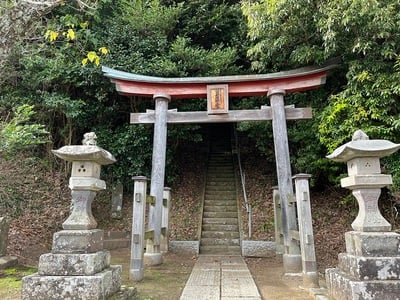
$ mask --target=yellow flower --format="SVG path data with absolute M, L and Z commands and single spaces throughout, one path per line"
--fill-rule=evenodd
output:
M 88 58 L 84 58 L 82 61 L 82 65 L 85 66 L 87 64 L 88 60 Z
M 75 33 L 73 29 L 68 29 L 67 34 L 67 38 L 70 40 L 75 40 L 76 38 L 76 37 Z
M 104 55 L 106 55 L 110 52 L 109 51 L 106 47 L 103 47 L 99 48 L 100 53 Z
M 90 51 L 89 53 L 88 51 L 87 58 L 88 58 L 90 62 L 94 62 L 98 56 L 94 51 Z
M 45 36 L 45 38 L 49 40 L 51 42 L 55 41 L 59 35 L 59 33 L 52 30 L 47 30 Z

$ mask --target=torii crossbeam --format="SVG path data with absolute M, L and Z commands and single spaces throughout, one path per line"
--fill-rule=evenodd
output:
M 116 84 L 116 90 L 123 95 L 133 95 L 147 97 L 151 97 L 160 93 L 168 95 L 173 99 L 181 99 L 204 98 L 207 96 L 207 85 L 214 84 L 229 84 L 229 97 L 238 97 L 264 95 L 269 91 L 279 89 L 284 90 L 286 94 L 290 93 L 314 89 L 324 84 L 326 80 L 327 72 L 337 65 L 331 65 L 321 68 L 315 68 L 309 67 L 288 71 L 267 74 L 247 75 L 204 77 L 168 78 L 148 76 L 141 75 L 120 71 L 106 67 L 102 67 L 105 76 L 110 78 L 112 82 Z
M 176 110 L 168 110 L 166 122 L 176 124 L 211 123 L 228 123 L 250 121 L 263 121 L 272 120 L 272 108 L 267 106 L 262 106 L 261 109 L 245 110 L 228 110 L 228 112 L 224 114 L 210 114 L 205 111 L 189 112 L 179 112 Z M 294 108 L 294 106 L 286 106 L 285 109 L 286 120 L 312 119 L 312 112 L 311 108 Z M 130 119 L 130 124 L 150 124 L 155 123 L 155 112 L 151 110 L 144 113 L 132 113 Z
M 138 113 L 131 114 L 131 123 L 154 123 L 154 133 L 153 156 L 150 194 L 156 198 L 156 207 L 153 214 L 154 230 L 154 244 L 151 251 L 155 256 L 156 263 L 161 263 L 159 246 L 160 242 L 162 198 L 164 183 L 166 143 L 167 123 L 212 123 L 272 120 L 278 182 L 281 204 L 284 245 L 283 265 L 285 273 L 294 273 L 301 272 L 301 258 L 299 245 L 290 236 L 290 230 L 297 230 L 296 211 L 290 200 L 294 197 L 288 144 L 286 120 L 303 119 L 311 119 L 311 108 L 303 108 L 285 107 L 284 100 L 284 94 L 315 89 L 325 83 L 328 71 L 336 67 L 335 64 L 319 68 L 308 67 L 289 71 L 267 74 L 207 77 L 169 78 L 146 76 L 119 71 L 106 67 L 102 68 L 104 75 L 114 83 L 118 92 L 123 95 L 134 96 L 151 97 L 155 99 L 156 108 L 154 112 Z M 229 110 L 228 97 L 258 96 L 256 95 L 269 95 L 271 106 L 264 106 L 257 110 Z M 192 99 L 195 98 L 208 98 L 208 111 L 196 112 L 186 112 L 168 111 L 168 102 L 172 99 Z

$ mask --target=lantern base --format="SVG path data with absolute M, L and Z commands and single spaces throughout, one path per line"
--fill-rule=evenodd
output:
M 326 269 L 326 281 L 329 294 L 332 298 L 344 300 L 351 299 L 371 299 L 382 300 L 397 299 L 400 291 L 400 235 L 393 232 L 361 232 L 353 231 L 345 233 L 346 245 L 346 253 L 339 254 L 339 263 L 337 269 Z

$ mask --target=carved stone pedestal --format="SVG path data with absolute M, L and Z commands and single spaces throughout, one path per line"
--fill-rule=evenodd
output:
M 82 299 L 99 300 L 107 299 L 120 290 L 121 282 L 121 266 L 114 266 L 110 265 L 110 255 L 109 251 L 103 250 L 103 231 L 95 229 L 93 230 L 65 230 L 55 233 L 53 240 L 53 248 L 52 253 L 43 254 L 39 260 L 38 273 L 23 278 L 23 284 L 22 299 L 48 300 L 57 299 Z
M 400 235 L 393 232 L 360 232 L 352 231 L 345 234 L 346 244 L 346 253 L 339 254 L 339 263 L 338 268 L 326 270 L 326 279 L 329 295 L 335 299 L 345 300 L 362 299 L 391 300 L 400 298 Z

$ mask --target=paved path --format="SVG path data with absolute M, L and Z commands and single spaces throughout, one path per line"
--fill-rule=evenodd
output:
M 180 300 L 236 300 L 240 299 L 253 300 L 262 300 L 256 285 L 246 264 L 241 256 L 224 256 L 200 255 L 195 265 L 183 291 Z

